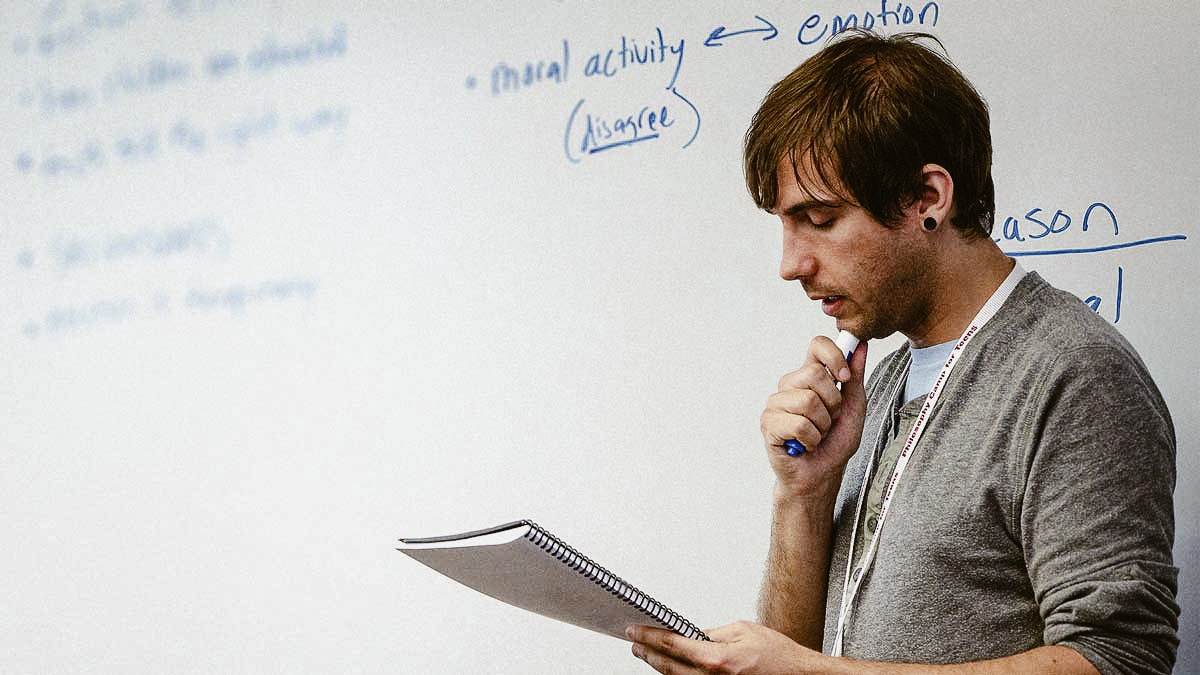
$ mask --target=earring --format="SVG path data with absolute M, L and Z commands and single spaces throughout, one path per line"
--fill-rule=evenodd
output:
M 927 231 L 933 232 L 938 226 L 937 221 L 932 217 L 926 217 L 923 222 L 923 228 Z

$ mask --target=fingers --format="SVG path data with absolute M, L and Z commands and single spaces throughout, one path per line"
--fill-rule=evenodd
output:
M 831 392 L 805 388 L 778 392 L 769 398 L 761 419 L 762 433 L 768 445 L 781 448 L 788 439 L 796 439 L 810 448 L 815 447 L 831 427 L 836 413 L 841 403 L 841 394 L 835 389 Z
M 738 622 L 706 631 L 712 641 L 701 641 L 685 638 L 672 632 L 645 626 L 631 626 L 626 633 L 633 642 L 633 653 L 659 672 L 675 674 L 682 673 L 800 672 L 795 666 L 800 662 L 788 659 L 795 656 L 792 652 L 799 647 L 787 637 L 762 625 L 744 621 Z
M 659 672 L 672 674 L 703 672 L 695 666 L 702 658 L 704 651 L 713 647 L 714 643 L 685 638 L 671 631 L 640 625 L 630 625 L 626 631 L 627 637 L 633 642 L 632 653 Z
M 815 362 L 806 364 L 798 370 L 788 374 L 781 378 L 779 386 L 779 392 L 811 391 L 826 407 L 835 408 L 840 404 L 841 396 L 838 387 L 838 381 L 834 379 L 824 365 Z
M 809 448 L 818 446 L 840 415 L 845 393 L 839 389 L 839 384 L 850 383 L 857 377 L 861 380 L 865 366 L 865 347 L 855 351 L 850 361 L 858 359 L 856 372 L 836 344 L 827 337 L 819 336 L 812 340 L 803 367 L 781 378 L 778 392 L 769 398 L 761 419 L 762 432 L 767 445 L 781 449 L 787 440 L 796 439 Z
M 816 363 L 820 365 L 838 382 L 846 382 L 851 378 L 852 374 L 849 369 L 846 355 L 831 338 L 823 336 L 816 336 L 811 340 L 807 354 L 805 364 Z

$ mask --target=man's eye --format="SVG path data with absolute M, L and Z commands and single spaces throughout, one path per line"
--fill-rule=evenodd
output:
M 810 209 L 806 215 L 809 222 L 813 227 L 820 228 L 826 228 L 832 225 L 836 215 L 832 209 L 822 208 Z

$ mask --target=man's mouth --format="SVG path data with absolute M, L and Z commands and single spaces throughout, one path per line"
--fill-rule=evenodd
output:
M 844 300 L 844 296 L 832 295 L 830 296 L 825 296 L 820 298 L 821 308 L 826 315 L 835 316 L 841 310 Z

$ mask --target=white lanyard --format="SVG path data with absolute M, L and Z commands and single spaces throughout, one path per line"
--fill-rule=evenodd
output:
M 953 369 L 969 343 L 979 331 L 997 312 L 1025 274 L 1019 263 L 1015 263 L 1012 271 L 978 312 L 949 355 L 925 400 L 901 451 L 889 480 L 884 488 L 876 528 L 861 565 L 856 566 L 854 558 L 855 542 L 858 536 L 858 524 L 866 494 L 871 482 L 869 474 L 864 476 L 858 499 L 851 536 L 840 608 L 832 655 L 841 657 L 846 626 L 863 579 L 873 563 L 877 547 L 895 490 L 917 443 L 922 435 Z M 851 574 L 857 567 L 857 575 Z

